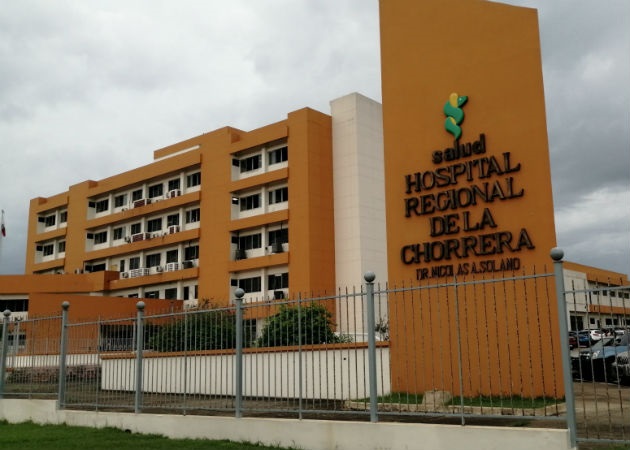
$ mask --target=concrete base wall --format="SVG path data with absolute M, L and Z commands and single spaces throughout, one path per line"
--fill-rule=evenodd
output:
M 523 428 L 465 426 L 425 424 L 385 423 L 279 419 L 241 418 L 121 413 L 57 410 L 55 402 L 50 400 L 25 400 L 1 399 L 0 404 L 0 419 L 13 423 L 28 421 L 43 424 L 62 424 L 92 427 L 111 427 L 139 433 L 162 435 L 171 438 L 226 439 L 239 442 L 243 441 L 311 450 L 397 449 L 418 449 L 421 442 L 423 448 L 437 450 L 459 448 L 486 450 L 529 450 L 533 448 L 540 450 L 570 449 L 567 430 Z

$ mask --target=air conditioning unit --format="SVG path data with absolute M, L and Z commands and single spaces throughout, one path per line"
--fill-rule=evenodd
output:
M 154 232 L 151 234 L 151 238 L 153 238 L 162 237 L 163 235 L 162 231 L 157 231 L 159 232 Z
M 75 269 L 74 272 L 76 274 L 82 274 L 83 272 L 83 270 L 81 269 Z
M 182 264 L 183 269 L 192 268 L 194 267 L 194 261 L 190 260 L 185 260 L 187 261 L 183 261 Z
M 162 266 L 156 266 L 155 268 L 156 272 L 160 273 L 160 272 L 164 271 L 163 270 Z
M 146 276 L 150 274 L 150 269 L 148 268 L 140 268 L 136 269 L 131 269 L 129 272 L 129 278 L 133 278 L 142 276 Z
M 167 198 L 172 198 L 177 197 L 181 195 L 181 190 L 177 189 L 176 189 L 169 191 L 167 194 Z
M 235 252 L 235 260 L 239 260 L 246 259 L 247 257 L 246 250 L 242 249 L 237 249 Z
M 180 229 L 179 225 L 172 225 L 168 227 L 168 233 L 171 234 L 176 233 L 180 231 Z
M 121 278 L 129 278 L 129 273 L 127 272 L 121 272 L 120 274 Z
M 277 300 L 283 299 L 285 298 L 285 294 L 283 290 L 274 290 L 274 299 Z
M 146 239 L 150 239 L 150 237 L 151 237 L 149 233 L 136 233 L 131 236 L 131 241 L 134 242 L 142 241 Z
M 122 211 L 126 211 L 129 209 L 126 207 L 124 207 L 120 210 Z
M 151 203 L 151 199 L 149 198 L 145 198 L 143 199 L 136 200 L 133 202 L 133 206 L 134 208 L 144 206 Z
M 167 272 L 179 270 L 179 263 L 177 262 L 170 262 L 172 263 L 167 263 L 165 267 L 165 271 Z
M 128 243 L 132 242 L 132 240 L 131 236 L 125 236 L 124 239 L 125 242 Z

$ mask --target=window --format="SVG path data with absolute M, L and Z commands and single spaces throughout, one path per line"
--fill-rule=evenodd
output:
M 284 273 L 280 274 L 268 275 L 268 289 L 270 290 L 288 288 L 289 286 L 289 282 L 288 273 Z
M 146 256 L 145 263 L 146 261 L 145 267 L 150 268 L 148 267 L 152 267 L 159 266 L 161 261 L 161 254 L 157 253 L 155 254 L 151 254 Z
M 260 194 L 255 194 L 240 198 L 240 211 L 252 210 L 260 207 Z
M 288 148 L 289 147 L 285 146 L 280 148 L 269 151 L 268 157 L 269 165 L 280 163 L 288 160 Z
M 177 288 L 166 288 L 164 292 L 164 298 L 174 300 L 172 299 L 177 299 Z
M 186 179 L 186 184 L 188 188 L 195 186 L 197 186 L 201 184 L 201 172 L 197 172 L 186 176 L 188 177 Z
M 167 226 L 170 226 L 179 225 L 180 221 L 180 215 L 178 214 L 167 215 Z
M 101 231 L 103 232 L 94 233 L 94 244 L 102 244 L 107 242 L 107 231 Z
M 48 256 L 53 255 L 54 251 L 54 245 L 52 244 L 46 244 L 48 245 L 43 245 L 42 250 L 43 257 L 44 256 Z
M 174 263 L 178 262 L 178 250 L 170 250 L 166 252 L 166 263 Z
M 120 272 L 124 272 L 125 270 L 125 263 L 126 261 L 124 259 L 119 261 L 119 270 Z
M 120 195 L 116 195 L 114 198 L 114 206 L 115 208 L 119 208 L 123 207 L 127 203 L 126 200 L 127 196 L 126 194 L 122 194 Z
M 199 257 L 199 247 L 200 246 L 196 245 L 194 246 L 190 246 L 185 248 L 184 254 L 184 258 L 185 260 L 189 260 L 198 259 Z
M 95 204 L 95 212 L 97 213 L 104 212 L 109 210 L 109 199 L 102 199 L 104 200 L 96 201 Z
M 159 291 L 145 291 L 144 298 L 159 298 Z
M 147 221 L 147 230 L 148 232 L 152 232 L 161 231 L 162 229 L 162 218 L 158 218 L 156 219 L 152 219 Z
M 106 264 L 104 263 L 98 263 L 100 264 L 95 264 L 91 266 L 90 272 L 106 271 Z
M 238 280 L 239 287 L 245 291 L 245 293 L 257 292 L 261 292 L 261 277 L 253 277 L 251 278 L 246 278 Z
M 150 199 L 151 198 L 158 197 L 163 195 L 163 184 L 160 184 L 162 183 L 151 186 L 150 185 L 148 190 L 149 194 Z
M 141 189 L 137 189 L 132 192 L 132 201 L 134 201 L 139 200 L 143 198 L 143 190 Z
M 239 237 L 238 248 L 244 250 L 254 249 L 257 248 L 261 248 L 262 244 L 262 238 L 261 233 L 244 236 Z
M 288 229 L 284 228 L 286 229 L 281 229 L 270 231 L 269 230 L 268 237 L 268 241 L 269 245 L 271 245 L 275 243 L 287 243 L 288 241 Z
M 284 202 L 288 201 L 288 187 L 283 187 L 269 192 L 269 204 L 272 204 Z
M 140 267 L 140 257 L 131 257 L 129 260 L 129 270 L 141 268 Z
M 58 253 L 64 253 L 65 251 L 66 245 L 66 241 L 60 241 L 58 244 Z
M 130 226 L 130 232 L 132 235 L 135 234 L 141 233 L 141 223 L 135 223 Z
M 199 207 L 194 209 L 186 211 L 186 223 L 190 223 L 199 222 L 200 220 L 200 211 Z
M 113 240 L 119 240 L 123 239 L 124 235 L 124 228 L 120 227 L 113 229 Z
M 59 215 L 59 222 L 62 223 L 67 223 L 67 211 L 61 211 Z
M 262 159 L 260 153 L 240 160 L 240 172 L 242 173 L 255 170 L 260 168 Z
M 168 191 L 176 190 L 180 189 L 180 180 L 178 177 L 177 179 L 173 179 L 168 181 Z
M 53 215 L 46 216 L 44 220 L 45 227 L 51 227 L 55 225 L 56 223 L 56 215 L 53 214 Z

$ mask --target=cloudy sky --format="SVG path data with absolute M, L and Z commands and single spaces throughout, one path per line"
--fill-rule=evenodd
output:
M 31 197 L 54 195 L 83 180 L 104 178 L 151 162 L 153 150 L 228 125 L 247 130 L 284 119 L 288 112 L 307 106 L 328 113 L 331 99 L 356 91 L 380 101 L 378 0 L 106 0 L 18 0 L 4 2 L 0 11 L 0 208 L 5 209 L 7 236 L 0 240 L 0 274 L 23 273 L 28 208 Z M 630 0 L 507 0 L 512 4 L 538 8 L 540 25 L 558 243 L 569 260 L 629 274 L 630 268 Z

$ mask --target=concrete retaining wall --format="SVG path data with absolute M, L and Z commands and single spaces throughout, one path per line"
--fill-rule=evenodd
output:
M 0 404 L 0 419 L 15 423 L 27 421 L 44 424 L 62 424 L 93 427 L 113 427 L 139 433 L 156 434 L 174 438 L 223 439 L 252 442 L 311 450 L 354 450 L 358 448 L 365 450 L 402 450 L 424 448 L 435 450 L 449 450 L 455 448 L 464 448 L 468 450 L 531 450 L 554 450 L 569 449 L 569 436 L 566 430 L 526 428 L 490 427 L 425 424 L 385 423 L 280 419 L 240 418 L 122 413 L 56 410 L 55 402 L 50 400 L 25 400 L 1 399 Z

